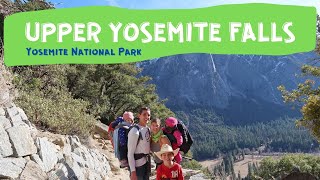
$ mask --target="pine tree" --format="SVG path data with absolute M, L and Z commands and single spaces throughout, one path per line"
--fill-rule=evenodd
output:
M 253 173 L 253 171 L 251 163 L 248 163 L 248 174 L 247 176 L 250 180 Z
M 242 158 L 244 161 L 245 158 L 245 154 L 243 149 L 242 151 Z
M 231 178 L 232 180 L 236 180 L 237 178 L 236 174 L 233 172 L 231 176 Z
M 239 170 L 238 173 L 238 180 L 241 180 L 241 175 Z
M 256 165 L 253 161 L 252 166 L 252 174 L 255 174 L 257 171 Z
M 304 82 L 298 85 L 297 89 L 290 91 L 287 90 L 283 85 L 278 87 L 281 92 L 285 102 L 290 103 L 298 104 L 299 105 L 303 105 L 301 110 L 303 117 L 296 123 L 309 129 L 314 136 L 320 141 L 320 123 L 318 123 L 320 120 L 320 86 L 315 87 L 315 81 L 309 79 Z M 320 60 L 319 58 L 314 61 L 313 65 L 304 65 L 301 70 L 303 75 L 310 77 L 314 77 L 313 79 L 319 80 L 320 76 L 320 69 L 319 64 Z M 317 45 L 315 51 L 320 55 L 320 38 L 319 34 L 320 26 L 319 21 L 320 23 L 319 15 L 317 18 L 317 31 L 318 29 L 317 36 L 318 34 Z

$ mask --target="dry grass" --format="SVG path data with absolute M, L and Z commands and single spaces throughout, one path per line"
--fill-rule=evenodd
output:
M 0 13 L 4 15 L 5 16 L 6 16 L 18 11 L 18 10 L 10 0 L 0 0 Z
M 234 171 L 237 177 L 240 170 L 240 174 L 242 178 L 246 177 L 248 174 L 248 163 L 252 163 L 250 164 L 256 163 L 260 164 L 261 160 L 264 158 L 266 158 L 266 156 L 261 156 L 257 155 L 251 156 L 253 155 L 245 155 L 245 159 L 238 162 L 234 163 Z M 202 163 L 202 166 L 208 168 L 212 171 L 212 168 L 220 164 L 221 164 L 222 160 L 221 157 L 220 159 L 208 160 L 200 162 L 201 165 Z M 277 159 L 281 157 L 282 156 L 269 156 L 275 159 Z M 227 178 L 230 179 L 230 178 L 231 177 Z
M 0 107 L 3 106 L 4 106 L 12 101 L 15 96 L 15 91 L 11 82 L 12 82 L 12 76 L 8 69 L 4 66 L 3 47 L 1 42 L 0 55 Z
M 256 156 L 246 155 L 244 160 L 238 162 L 234 164 L 234 172 L 235 172 L 237 176 L 239 171 L 240 171 L 240 174 L 242 178 L 246 177 L 248 174 L 248 164 L 251 163 L 251 164 L 256 163 L 260 164 L 261 160 L 266 157 L 260 156 Z
M 4 64 L 4 46 L 2 38 L 0 37 L 0 107 L 4 106 L 12 101 L 15 96 L 16 93 L 12 84 L 12 75 L 8 69 Z M 0 0 L 0 6 L 1 24 L 1 28 L 3 27 L 3 21 L 5 17 L 13 13 L 17 12 L 17 10 L 13 4 L 10 0 Z M 2 33 L 3 29 L 2 29 L 1 30 L 1 35 L 2 36 L 3 31 Z
M 220 164 L 221 164 L 222 160 L 222 158 L 218 158 L 220 159 L 208 160 L 198 162 L 203 166 L 203 167 L 208 168 L 216 166 Z

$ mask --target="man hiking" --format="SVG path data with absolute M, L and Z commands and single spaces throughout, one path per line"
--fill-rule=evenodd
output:
M 150 149 L 150 130 L 147 124 L 150 119 L 151 113 L 149 108 L 145 107 L 139 110 L 138 119 L 139 117 L 139 123 L 135 125 L 132 126 L 129 132 L 128 137 L 128 156 L 129 166 L 131 174 L 130 176 L 131 180 L 149 180 L 150 173 L 151 169 L 150 164 L 150 155 L 149 157 Z

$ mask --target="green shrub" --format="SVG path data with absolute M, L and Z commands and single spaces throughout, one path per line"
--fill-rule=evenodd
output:
M 291 154 L 285 156 L 278 160 L 275 160 L 269 157 L 262 160 L 259 167 L 259 173 L 257 173 L 258 176 L 264 179 L 270 179 L 274 178 L 279 177 L 282 175 L 291 173 L 293 171 L 299 171 L 305 173 L 309 173 L 313 175 L 318 178 L 320 177 L 320 157 L 318 156 L 302 154 Z
M 18 105 L 23 108 L 30 120 L 32 122 L 37 125 L 37 127 L 45 129 L 55 133 L 75 135 L 82 137 L 88 136 L 93 129 L 95 121 L 94 117 L 86 113 L 87 102 L 78 99 L 74 99 L 67 93 L 61 91 L 59 97 L 57 95 L 55 99 L 51 98 L 44 98 L 41 92 L 37 91 L 29 91 L 31 92 L 20 91 L 20 95 L 17 100 Z

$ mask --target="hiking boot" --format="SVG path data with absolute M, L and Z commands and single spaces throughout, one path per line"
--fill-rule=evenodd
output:
M 120 168 L 124 168 L 129 167 L 128 161 L 126 160 L 122 160 L 120 161 L 121 165 L 120 163 Z

